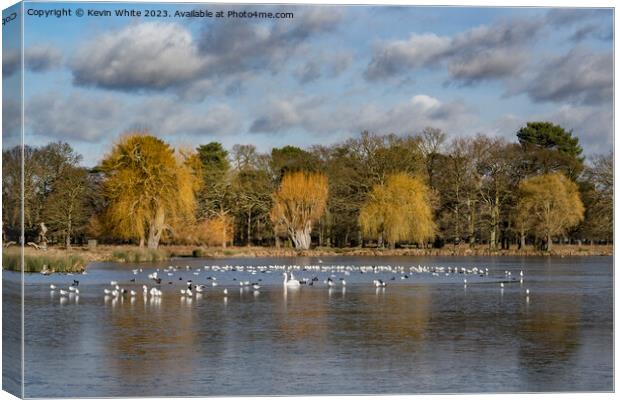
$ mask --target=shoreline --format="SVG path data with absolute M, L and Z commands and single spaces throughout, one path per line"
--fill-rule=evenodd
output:
M 38 250 L 31 247 L 25 247 L 26 271 L 36 273 L 55 265 L 49 272 L 77 272 L 85 270 L 91 262 L 117 262 L 126 264 L 187 258 L 209 258 L 213 259 L 234 258 L 280 258 L 303 257 L 392 257 L 409 256 L 432 257 L 556 257 L 613 256 L 613 245 L 556 245 L 551 252 L 541 251 L 529 246 L 522 250 L 514 249 L 491 251 L 487 246 L 481 245 L 471 248 L 467 245 L 423 249 L 415 248 L 382 249 L 376 248 L 331 248 L 323 247 L 306 250 L 297 250 L 292 248 L 258 247 L 211 247 L 179 246 L 175 245 L 163 246 L 156 250 L 141 249 L 136 246 L 127 245 L 119 246 L 100 245 L 95 248 L 75 247 L 68 251 L 61 248 L 51 247 L 46 250 Z M 16 270 L 18 263 L 19 246 L 3 247 L 3 270 Z M 5 262 L 12 258 L 13 263 Z

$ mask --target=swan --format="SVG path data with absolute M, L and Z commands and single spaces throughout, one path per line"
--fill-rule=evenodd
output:
M 288 287 L 298 287 L 300 286 L 300 282 L 298 280 L 294 279 L 288 279 L 288 275 L 285 271 L 283 274 L 284 278 L 283 284 Z

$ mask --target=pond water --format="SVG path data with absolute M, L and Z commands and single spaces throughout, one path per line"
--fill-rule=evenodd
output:
M 86 275 L 27 275 L 25 285 L 25 397 L 177 396 L 426 393 L 613 391 L 613 259 L 609 257 L 540 258 L 496 257 L 399 257 L 351 258 L 326 257 L 321 260 L 315 258 L 263 259 L 184 259 L 136 265 L 92 263 Z M 317 277 L 313 285 L 284 290 L 281 265 L 300 265 L 294 273 L 297 279 Z M 419 265 L 431 267 L 488 268 L 489 275 L 421 272 L 408 272 Z M 18 300 L 18 286 L 6 283 L 19 280 L 19 274 L 4 272 L 5 315 L 13 310 L 6 302 Z M 155 285 L 148 275 L 160 268 L 162 297 L 143 297 L 142 284 Z M 111 281 L 137 293 L 136 298 L 103 296 Z M 188 299 L 179 294 L 189 280 L 208 285 L 202 294 Z M 79 295 L 64 296 L 50 290 L 50 283 L 65 289 L 74 279 L 79 280 Z M 245 280 L 261 285 L 259 291 L 238 285 Z M 377 289 L 371 281 L 381 278 L 388 286 Z M 330 276 L 336 284 L 330 290 L 324 282 Z M 227 272 L 205 266 L 229 266 Z M 163 271 L 169 264 L 179 268 L 174 272 Z M 519 282 L 519 271 L 525 272 L 523 282 Z M 302 270 L 312 264 L 316 269 Z M 135 276 L 131 270 L 142 268 Z

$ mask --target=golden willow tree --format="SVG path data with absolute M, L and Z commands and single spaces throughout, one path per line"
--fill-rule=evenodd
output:
M 323 175 L 318 173 L 296 172 L 287 174 L 283 178 L 280 186 L 274 195 L 271 217 L 275 227 L 284 227 L 288 235 L 297 249 L 309 249 L 311 241 L 312 224 L 324 214 L 328 195 L 328 189 L 327 178 Z
M 105 176 L 103 191 L 108 204 L 103 216 L 105 224 L 112 235 L 126 239 L 137 239 L 142 248 L 146 240 L 148 248 L 157 248 L 162 237 L 167 232 L 173 232 L 176 225 L 185 224 L 192 218 L 195 206 L 194 190 L 195 186 L 195 178 L 186 164 L 176 158 L 173 149 L 163 141 L 144 132 L 136 132 L 124 136 L 102 163 L 101 169 Z
M 561 173 L 556 173 L 536 176 L 525 180 L 519 185 L 520 198 L 518 202 L 516 212 L 518 225 L 522 226 L 524 231 L 528 231 L 545 240 L 547 251 L 551 250 L 552 237 L 564 234 L 583 220 L 585 209 L 580 197 L 577 185 Z
M 361 210 L 359 220 L 363 233 L 367 237 L 378 238 L 380 245 L 386 240 L 392 248 L 397 242 L 406 241 L 423 244 L 434 237 L 436 228 L 433 218 L 431 192 L 427 185 L 419 179 L 411 177 L 403 172 L 388 177 L 384 185 L 376 185 L 371 192 L 368 200 Z

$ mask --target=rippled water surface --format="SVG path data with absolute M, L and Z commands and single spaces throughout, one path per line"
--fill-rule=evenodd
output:
M 409 279 L 400 279 L 402 274 L 387 272 L 362 274 L 354 267 L 348 274 L 334 273 L 337 285 L 329 290 L 323 282 L 330 272 L 297 271 L 296 278 L 319 276 L 314 286 L 283 290 L 281 271 L 266 273 L 195 271 L 205 265 L 318 265 L 318 259 L 183 259 L 155 264 L 140 264 L 144 271 L 134 276 L 131 271 L 136 265 L 91 264 L 86 275 L 27 276 L 25 287 L 25 393 L 26 397 L 326 394 L 581 391 L 613 391 L 613 262 L 611 257 L 555 258 L 478 258 L 362 257 L 358 258 L 324 258 L 321 266 L 348 265 L 433 266 L 490 268 L 488 277 L 469 276 L 465 287 L 462 275 L 410 274 Z M 163 296 L 159 299 L 143 298 L 141 285 L 150 282 L 146 274 L 169 265 L 183 267 L 171 276 L 161 271 Z M 215 276 L 218 287 L 208 286 L 201 298 L 183 299 L 179 292 L 188 279 L 210 285 Z M 139 295 L 118 300 L 103 297 L 112 279 L 124 288 L 137 290 Z M 63 298 L 57 292 L 50 293 L 49 284 L 65 287 L 75 279 L 79 280 L 80 295 Z M 5 283 L 4 302 L 19 299 L 15 288 Z M 239 288 L 240 279 L 260 283 L 261 289 Z M 517 280 L 499 289 L 507 269 Z M 372 279 L 387 281 L 386 289 L 375 289 Z M 5 281 L 19 279 L 17 274 L 4 272 Z M 520 270 L 526 275 L 522 284 L 517 279 Z M 339 277 L 348 281 L 343 290 Z

